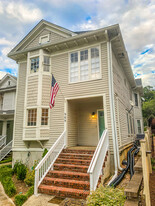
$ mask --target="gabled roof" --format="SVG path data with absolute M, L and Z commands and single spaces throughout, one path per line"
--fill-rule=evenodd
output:
M 47 26 L 52 29 L 52 28 L 58 31 L 63 33 L 64 34 L 68 36 L 72 36 L 77 35 L 77 34 L 69 30 L 57 25 L 42 19 L 27 35 L 10 51 L 8 55 L 11 53 L 15 52 L 21 47 L 29 41 L 29 38 L 31 38 L 37 34 L 40 30 Z
M 17 82 L 17 77 L 14 76 L 8 73 L 0 80 L 0 85 L 2 85 L 2 84 L 8 77 L 14 81 L 15 82 Z

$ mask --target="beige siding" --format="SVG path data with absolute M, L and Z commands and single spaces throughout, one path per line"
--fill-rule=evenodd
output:
M 102 98 L 101 101 L 94 102 L 90 102 L 84 103 L 79 105 L 78 118 L 78 145 L 95 146 L 97 146 L 99 138 L 98 135 L 98 128 L 97 121 L 98 123 L 97 115 L 97 111 L 98 109 L 102 109 L 103 107 Z M 92 120 L 92 112 L 95 112 L 95 116 Z
M 18 76 L 17 94 L 17 98 L 15 114 L 14 134 L 14 138 L 13 136 L 14 142 L 14 147 L 21 148 L 25 148 L 25 145 L 22 139 L 23 133 L 23 127 L 24 109 L 25 91 L 26 76 L 26 72 L 27 64 L 25 63 L 21 63 L 20 65 L 19 63 Z
M 26 129 L 25 132 L 25 139 L 32 138 L 36 138 L 36 129 L 34 128 L 28 128 L 30 129 Z
M 34 75 L 36 76 L 28 76 L 28 80 L 27 91 L 27 105 L 28 107 L 35 106 L 37 105 L 38 91 L 38 75 Z
M 49 34 L 49 38 L 51 43 L 55 43 L 61 40 L 62 39 L 66 38 L 58 34 L 53 32 L 46 29 L 45 29 L 36 37 L 34 37 L 36 38 L 32 40 L 29 44 L 30 45 L 27 45 L 26 49 L 32 48 L 36 47 L 40 45 L 39 42 L 39 38 L 42 36 Z
M 118 104 L 117 106 L 117 101 L 115 97 L 115 108 L 116 116 L 117 134 L 119 142 L 119 146 L 129 143 L 133 140 L 133 135 L 128 135 L 127 118 L 127 111 L 130 110 L 131 107 L 130 102 L 130 96 L 131 91 L 129 83 L 121 65 L 120 64 L 118 60 L 117 61 L 113 52 L 112 60 L 113 62 L 113 78 L 114 88 L 114 92 L 118 99 Z M 134 111 L 131 111 L 131 115 L 133 112 Z M 120 127 L 120 131 L 119 133 L 119 129 Z M 119 120 L 120 122 L 117 121 Z
M 10 92 L 5 92 L 3 96 L 3 106 L 2 110 L 14 110 L 15 108 L 15 98 L 16 92 L 14 91 Z
M 41 139 L 45 139 L 49 138 L 49 129 L 41 129 L 40 132 L 40 137 Z
M 49 104 L 50 96 L 51 82 L 51 76 L 49 75 L 43 75 L 42 80 L 42 105 L 44 106 L 48 106 Z

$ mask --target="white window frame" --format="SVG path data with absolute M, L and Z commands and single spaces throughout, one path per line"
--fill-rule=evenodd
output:
M 37 107 L 33 107 L 31 108 L 27 108 L 26 122 L 26 128 L 36 128 L 37 127 L 38 115 L 38 111 Z M 33 110 L 36 109 L 36 125 L 28 125 L 28 112 L 29 110 Z
M 42 129 L 43 128 L 45 127 L 45 128 L 49 127 L 49 123 L 50 117 L 49 119 L 50 114 L 50 110 L 49 107 L 41 107 L 40 121 L 40 125 Z M 48 109 L 48 124 L 47 125 L 43 125 L 41 124 L 42 120 L 41 122 L 42 116 L 42 109 Z
M 31 75 L 38 74 L 38 73 L 40 69 L 40 55 L 36 55 L 29 58 L 29 74 Z M 39 58 L 39 66 L 38 71 L 34 72 L 34 70 L 32 73 L 31 66 L 31 59 L 37 59 L 35 58 Z
M 139 100 L 139 94 L 134 92 L 134 100 L 135 107 L 139 107 L 139 103 L 140 105 Z M 135 104 L 136 103 L 135 94 L 137 95 L 137 101 L 138 105 Z
M 142 121 L 140 119 L 136 119 L 137 129 L 137 134 L 142 134 Z M 138 121 L 140 121 L 141 133 L 139 133 L 138 128 Z
M 43 72 L 48 73 L 52 72 L 51 71 L 51 56 L 47 54 L 43 54 L 43 60 L 42 65 L 43 63 L 43 69 L 42 67 Z M 48 65 L 44 63 L 44 56 L 49 57 L 49 66 L 48 64 L 49 68 L 49 71 L 44 71 L 44 65 Z
M 78 48 L 78 50 L 74 50 L 70 52 L 69 53 L 69 67 L 68 74 L 69 84 L 75 84 L 80 82 L 84 82 L 100 79 L 102 78 L 101 60 L 101 45 L 97 44 L 98 45 L 93 45 L 88 47 L 84 47 L 79 50 Z M 97 78 L 91 78 L 91 49 L 94 48 L 98 48 L 99 50 L 99 67 L 100 65 L 99 77 Z M 80 52 L 85 50 L 88 50 L 88 79 L 86 80 L 80 80 Z M 74 82 L 71 82 L 70 79 L 70 75 L 71 59 L 71 55 L 72 53 L 76 53 L 77 51 L 78 55 L 78 81 Z
M 50 34 L 45 35 L 41 36 L 39 38 L 39 44 L 41 44 L 42 45 L 50 42 Z M 42 44 L 42 40 L 43 38 L 47 38 L 47 41 L 43 43 Z

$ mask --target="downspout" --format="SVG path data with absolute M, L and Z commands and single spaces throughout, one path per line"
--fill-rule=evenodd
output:
M 114 162 L 115 170 L 114 175 L 108 184 L 109 185 L 117 176 L 118 166 L 117 161 L 116 146 L 115 136 L 114 125 L 114 116 L 113 114 L 114 110 L 113 112 L 114 107 L 113 109 L 112 98 L 112 88 L 111 79 L 112 67 L 111 69 L 112 64 L 111 51 L 111 43 L 109 40 L 107 43 L 108 59 L 108 76 L 109 86 L 109 90 L 110 106 L 111 117 L 112 127 L 112 132 L 113 146 L 114 158 Z

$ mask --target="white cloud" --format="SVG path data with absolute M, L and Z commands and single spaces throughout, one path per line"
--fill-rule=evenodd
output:
M 3 12 L 3 9 L 2 2 L 0 2 L 0 14 L 4 13 Z
M 12 42 L 3 37 L 4 38 L 0 38 L 0 45 L 13 45 L 15 43 L 13 42 Z

